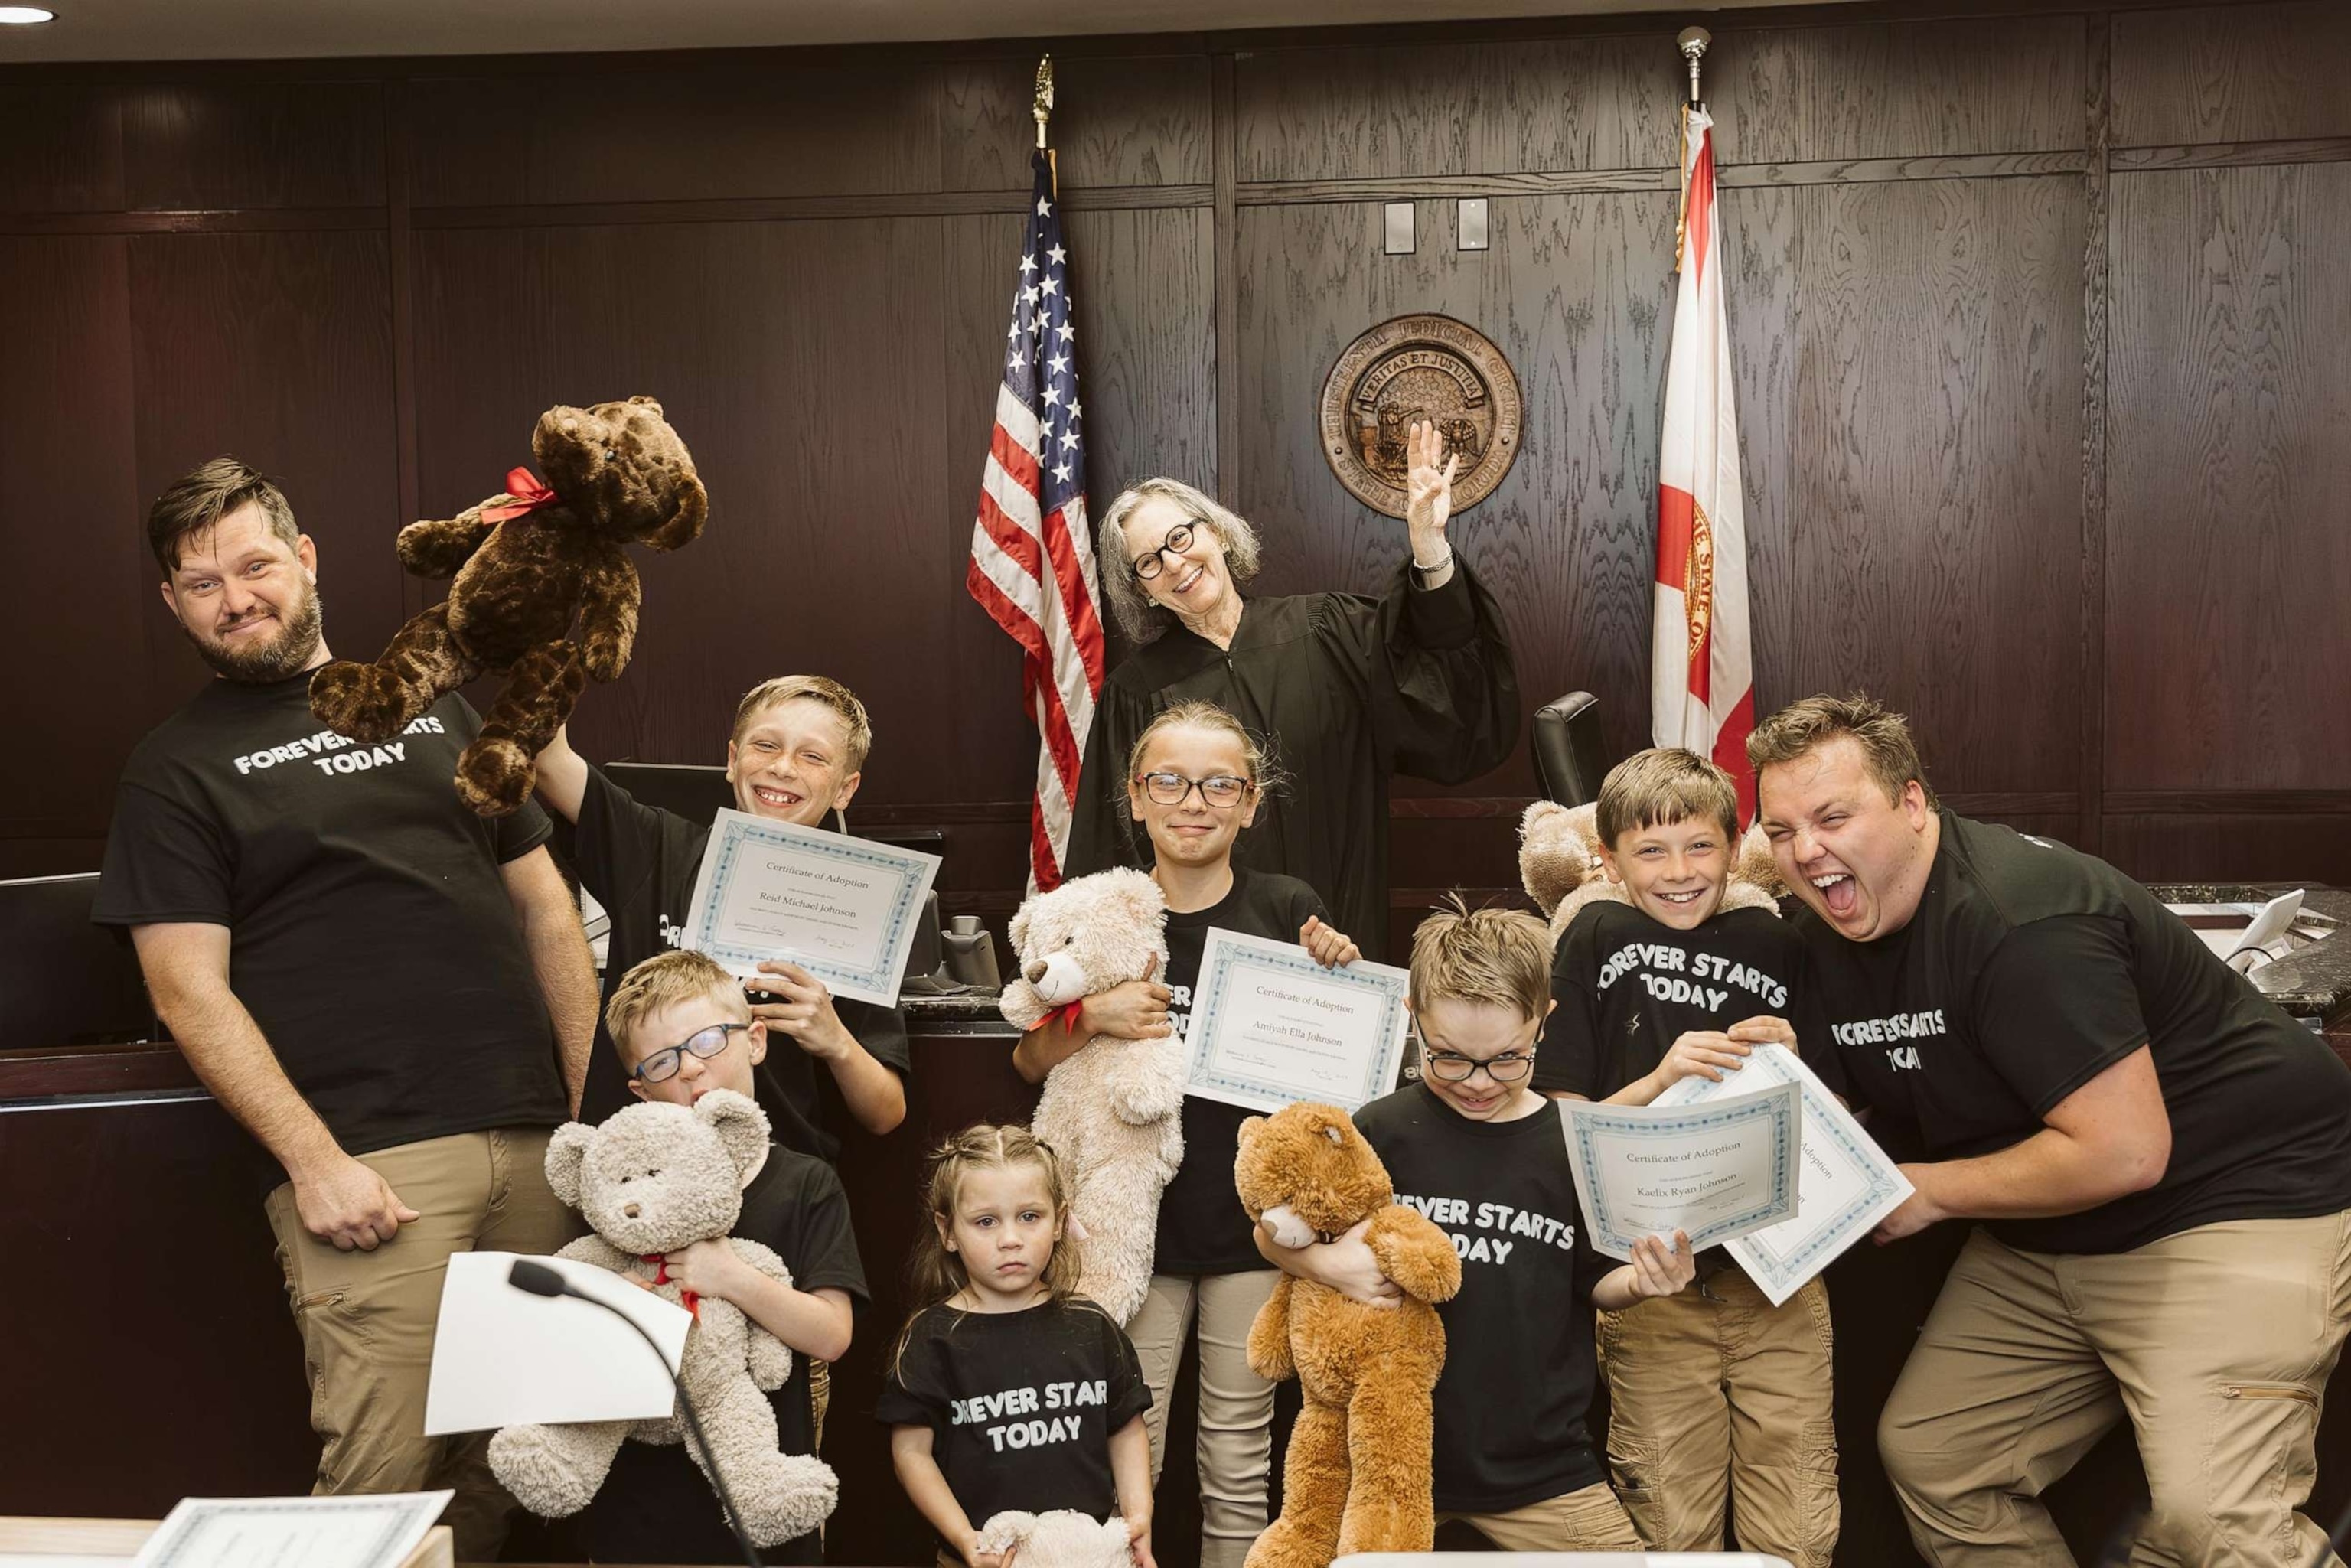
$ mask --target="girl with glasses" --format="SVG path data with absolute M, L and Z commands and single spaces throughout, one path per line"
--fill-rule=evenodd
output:
M 1015 1052 L 1015 1067 L 1032 1083 L 1096 1034 L 1139 1040 L 1183 1034 L 1207 931 L 1212 926 L 1265 938 L 1301 942 L 1317 961 L 1332 967 L 1359 958 L 1357 945 L 1332 925 L 1317 892 L 1294 878 L 1235 864 L 1235 842 L 1261 812 L 1275 779 L 1260 747 L 1238 719 L 1207 702 L 1171 706 L 1144 727 L 1127 753 L 1122 805 L 1152 847 L 1152 873 L 1166 898 L 1167 972 L 1089 997 L 1067 1030 L 1050 1021 L 1024 1036 Z M 1161 1197 L 1153 1281 L 1144 1304 L 1127 1327 L 1152 1393 L 1147 1416 L 1155 1480 L 1167 1448 L 1166 1415 L 1175 1372 L 1196 1325 L 1200 1357 L 1196 1452 L 1203 1518 L 1202 1568 L 1238 1568 L 1265 1522 L 1274 1388 L 1248 1367 L 1245 1348 L 1249 1327 L 1277 1278 L 1253 1245 L 1253 1224 L 1236 1196 L 1232 1176 L 1244 1109 L 1188 1096 L 1183 1106 L 1184 1160 Z
M 1410 434 L 1407 518 L 1410 549 L 1381 597 L 1324 592 L 1245 600 L 1241 589 L 1259 569 L 1259 539 L 1251 525 L 1187 484 L 1150 478 L 1120 495 L 1101 520 L 1097 561 L 1109 606 L 1135 649 L 1107 678 L 1091 730 L 1064 869 L 1072 877 L 1118 865 L 1149 866 L 1153 852 L 1123 809 L 1134 770 L 1117 768 L 1158 712 L 1186 698 L 1210 701 L 1278 745 L 1297 782 L 1289 800 L 1256 800 L 1254 830 L 1238 854 L 1243 865 L 1299 879 L 1328 898 L 1337 925 L 1378 949 L 1386 933 L 1388 779 L 1397 772 L 1454 784 L 1498 767 L 1515 747 L 1520 713 L 1511 654 L 1499 607 L 1447 542 L 1454 468 L 1437 432 L 1424 423 Z

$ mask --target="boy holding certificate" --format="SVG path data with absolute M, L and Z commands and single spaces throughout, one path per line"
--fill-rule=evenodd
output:
M 770 1247 L 792 1274 L 789 1285 L 752 1269 L 724 1240 L 705 1239 L 662 1259 L 667 1276 L 690 1292 L 730 1301 L 796 1353 L 789 1379 L 770 1395 L 783 1453 L 813 1453 L 818 1444 L 813 1374 L 848 1351 L 852 1333 L 852 1303 L 868 1298 L 841 1181 L 826 1162 L 772 1143 L 743 1181 L 741 1211 L 730 1234 Z M 754 1069 L 767 1051 L 768 1025 L 753 1018 L 739 982 L 701 952 L 674 949 L 631 967 L 614 988 L 605 1019 L 634 1098 L 690 1106 L 714 1088 L 751 1095 Z M 607 1479 L 580 1518 L 581 1544 L 593 1561 L 684 1563 L 740 1563 L 741 1555 L 713 1489 L 684 1445 L 658 1445 L 622 1443 Z M 769 1563 L 817 1563 L 823 1559 L 820 1533 L 813 1531 L 761 1553 Z
M 1635 755 L 1605 776 L 1595 810 L 1604 868 L 1628 897 L 1583 907 L 1560 940 L 1551 979 L 1556 1008 L 1535 1087 L 1558 1096 L 1646 1105 L 1684 1076 L 1720 1080 L 1765 1041 L 1795 1050 L 1798 1035 L 1786 1021 L 1802 988 L 1802 941 L 1771 910 L 1720 908 L 1739 841 L 1737 787 L 1724 769 L 1684 748 L 1656 748 Z M 1831 1396 L 1831 1325 L 1824 1283 L 1814 1277 L 1778 1308 L 1719 1248 L 1701 1257 L 1698 1288 L 1636 1314 L 1603 1313 L 1599 1337 L 1613 1401 L 1608 1450 L 1617 1490 L 1652 1551 L 1719 1551 L 1727 1506 L 1741 1549 L 1782 1556 L 1798 1568 L 1828 1568 L 1841 1522 Z M 1805 1059 L 1834 1091 L 1844 1086 L 1833 1051 Z
M 1572 1161 L 1559 1117 L 1529 1082 L 1551 1006 L 1549 933 L 1532 915 L 1493 908 L 1468 913 L 1458 904 L 1426 917 L 1414 936 L 1410 999 L 1422 1038 L 1422 1081 L 1364 1105 L 1353 1118 L 1395 1182 L 1396 1201 L 1417 1208 L 1449 1234 L 1464 1263 L 1462 1290 L 1437 1308 L 1447 1333 L 1446 1362 L 1434 1396 L 1433 1493 L 1438 1521 L 1463 1520 L 1504 1551 L 1639 1551 L 1640 1537 L 1607 1483 L 1585 1429 L 1596 1375 L 1592 1306 L 1618 1312 L 1683 1290 L 1696 1271 L 1686 1235 L 1669 1250 L 1654 1236 L 1639 1240 L 1631 1264 L 1611 1268 L 1590 1246 L 1582 1230 Z M 1396 1293 L 1356 1235 L 1292 1250 L 1259 1233 L 1259 1251 L 1278 1266 L 1364 1301 Z

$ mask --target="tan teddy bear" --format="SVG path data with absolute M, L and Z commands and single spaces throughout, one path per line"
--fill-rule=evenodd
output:
M 1305 1399 L 1287 1451 L 1283 1511 L 1250 1548 L 1246 1568 L 1327 1568 L 1335 1557 L 1360 1552 L 1427 1552 L 1434 1546 L 1432 1394 L 1445 1361 L 1445 1333 L 1433 1303 L 1449 1299 L 1461 1288 L 1461 1264 L 1450 1239 L 1424 1215 L 1394 1202 L 1392 1182 L 1379 1158 L 1343 1111 L 1308 1102 L 1242 1124 L 1235 1176 L 1241 1202 L 1282 1246 L 1297 1249 L 1340 1235 L 1368 1217 L 1367 1242 L 1384 1274 L 1405 1293 L 1397 1307 L 1372 1307 L 1284 1273 L 1251 1327 L 1247 1351 L 1251 1367 L 1273 1382 L 1298 1376 Z
M 1031 1130 L 1067 1162 L 1072 1186 L 1071 1214 L 1084 1244 L 1081 1291 L 1123 1326 L 1133 1319 L 1146 1296 L 1152 1273 L 1159 1200 L 1183 1157 L 1181 1110 L 1188 1065 L 1184 1042 L 1173 1038 L 1141 1041 L 1097 1036 L 1051 1070 L 1031 1120 Z M 1155 882 L 1141 871 L 1121 868 L 1075 879 L 1029 900 L 1014 916 L 1008 931 L 1021 971 L 1003 990 L 998 1007 L 1006 1019 L 1025 1030 L 1093 994 L 1165 967 L 1165 899 Z
M 775 1410 L 764 1393 L 782 1386 L 791 1372 L 790 1350 L 730 1302 L 705 1296 L 687 1302 L 659 1264 L 662 1256 L 709 1238 L 726 1237 L 740 1212 L 741 1179 L 766 1150 L 770 1130 L 765 1114 L 748 1097 L 714 1089 L 690 1107 L 655 1101 L 629 1105 L 595 1128 L 573 1122 L 556 1130 L 545 1163 L 555 1195 L 580 1210 L 597 1233 L 569 1243 L 557 1256 L 580 1260 L 653 1286 L 657 1294 L 695 1312 L 677 1375 L 699 1414 L 711 1452 L 699 1451 L 677 1414 L 645 1420 L 508 1427 L 495 1434 L 487 1454 L 495 1476 L 522 1505 L 545 1517 L 567 1517 L 584 1510 L 601 1487 L 624 1438 L 665 1445 L 684 1441 L 706 1476 L 715 1456 L 751 1541 L 765 1548 L 816 1530 L 834 1509 L 838 1483 L 831 1468 L 816 1457 L 781 1454 Z M 733 1237 L 729 1244 L 758 1270 L 788 1284 L 790 1273 L 770 1248 Z
M 1133 1562 L 1128 1525 L 1117 1516 L 1102 1521 L 1075 1511 L 1057 1510 L 1040 1515 L 1012 1510 L 992 1515 L 977 1531 L 977 1551 L 987 1554 L 1017 1554 L 1019 1568 L 1131 1568 Z
M 707 496 L 687 450 L 654 400 L 641 396 L 586 408 L 555 406 L 540 417 L 531 440 L 544 486 L 520 467 L 508 473 L 508 489 L 448 520 L 413 522 L 400 532 L 396 548 L 404 569 L 422 579 L 455 578 L 446 600 L 412 618 L 373 664 L 340 659 L 319 668 L 308 685 L 312 712 L 319 720 L 350 739 L 375 744 L 396 736 L 445 694 L 491 672 L 508 681 L 457 762 L 460 798 L 477 814 L 498 817 L 517 810 L 534 788 L 536 758 L 568 718 L 586 680 L 615 681 L 628 664 L 638 626 L 642 584 L 624 547 L 632 540 L 665 552 L 693 541 L 707 518 Z
M 1583 907 L 1601 901 L 1628 902 L 1625 887 L 1606 875 L 1601 862 L 1595 804 L 1568 808 L 1545 800 L 1531 803 L 1521 819 L 1520 864 L 1524 890 L 1547 915 L 1554 944 Z M 1774 863 L 1768 839 L 1760 827 L 1751 828 L 1740 842 L 1719 909 L 1724 911 L 1759 906 L 1777 912 L 1777 899 L 1786 890 Z

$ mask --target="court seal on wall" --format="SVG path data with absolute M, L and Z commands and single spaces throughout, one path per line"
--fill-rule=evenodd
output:
M 1376 511 L 1401 519 L 1406 512 L 1406 433 L 1415 420 L 1435 420 L 1448 455 L 1461 459 L 1453 486 L 1452 511 L 1457 515 L 1487 497 L 1507 474 L 1519 451 L 1522 413 L 1519 382 L 1499 349 L 1472 327 L 1439 313 L 1393 318 L 1364 333 L 1343 351 L 1327 376 L 1319 406 L 1322 451 L 1337 479 L 1352 495 Z

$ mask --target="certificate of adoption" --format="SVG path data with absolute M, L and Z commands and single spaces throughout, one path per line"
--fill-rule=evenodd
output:
M 752 977 L 763 960 L 785 960 L 804 967 L 837 995 L 893 1007 L 925 898 L 942 861 L 935 855 L 775 821 L 728 809 L 717 811 L 695 887 L 684 946 L 704 952 L 737 977 Z
M 1594 1249 L 1626 1261 L 1640 1237 L 1685 1231 L 1694 1251 L 1784 1219 L 1795 1211 L 1802 1107 L 1796 1084 L 1785 1082 L 1694 1107 L 1626 1106 L 1560 1100 L 1574 1179 Z
M 1359 960 L 1334 970 L 1322 967 L 1297 943 L 1269 940 L 1211 926 L 1206 936 L 1186 1039 L 1190 1056 L 1188 1093 L 1270 1113 L 1301 1100 L 1333 1104 L 1350 1113 L 1394 1088 L 1403 1061 L 1409 975 L 1402 968 Z
M 1802 1098 L 1802 1153 L 1796 1215 L 1732 1240 L 1726 1249 L 1776 1306 L 1781 1304 L 1910 1196 L 1915 1188 L 1808 1067 L 1793 1053 L 1776 1044 L 1766 1044 L 1750 1054 L 1744 1066 L 1716 1082 L 1696 1074 L 1677 1082 L 1653 1103 L 1660 1107 L 1713 1103 L 1765 1084 L 1794 1083 Z
M 162 1521 L 132 1561 L 136 1568 L 400 1568 L 425 1536 L 455 1493 L 444 1491 L 364 1496 L 183 1500 Z

